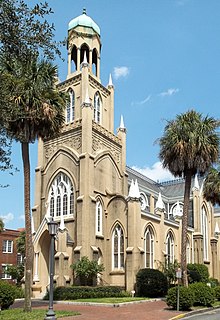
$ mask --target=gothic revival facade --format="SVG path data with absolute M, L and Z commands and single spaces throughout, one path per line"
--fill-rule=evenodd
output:
M 68 74 L 66 80 L 58 85 L 58 89 L 68 93 L 69 100 L 66 107 L 66 122 L 59 137 L 45 142 L 39 141 L 38 148 L 38 164 L 36 171 L 35 205 L 33 209 L 34 240 L 34 251 L 33 296 L 38 297 L 45 293 L 49 282 L 49 249 L 50 237 L 48 233 L 47 221 L 52 216 L 59 226 L 55 247 L 55 272 L 54 279 L 56 286 L 73 284 L 73 272 L 70 265 L 85 255 L 104 264 L 105 270 L 98 280 L 99 284 L 121 285 L 130 290 L 134 289 L 136 273 L 141 267 L 157 268 L 160 262 L 167 263 L 181 260 L 181 221 L 183 201 L 183 181 L 173 181 L 160 184 L 155 182 L 126 166 L 126 130 L 122 118 L 116 134 L 114 130 L 114 88 L 110 75 L 108 87 L 103 86 L 100 79 L 100 63 L 101 47 L 100 30 L 97 24 L 84 13 L 71 21 L 68 30 Z M 215 236 L 215 225 L 213 208 L 202 198 L 202 186 L 196 177 L 191 193 L 191 202 L 187 246 L 187 262 L 207 263 L 211 277 L 219 278 L 217 247 L 218 249 L 218 240 Z

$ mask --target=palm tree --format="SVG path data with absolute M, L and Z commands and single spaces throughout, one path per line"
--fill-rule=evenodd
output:
M 24 311 L 31 311 L 31 295 L 32 273 L 33 253 L 31 223 L 30 192 L 30 171 L 29 148 L 29 144 L 34 142 L 37 138 L 47 139 L 55 136 L 60 132 L 64 119 L 65 96 L 56 89 L 55 84 L 57 80 L 57 67 L 53 66 L 50 62 L 44 60 L 40 61 L 37 56 L 29 55 L 25 63 L 19 59 L 13 58 L 8 61 L 2 57 L 0 61 L 0 70 L 1 76 L 4 81 L 4 100 L 6 101 L 5 108 L 8 112 L 5 116 L 5 126 L 9 137 L 21 143 L 22 158 L 23 162 L 24 182 L 24 201 L 26 241 L 25 245 L 26 249 L 25 256 L 26 256 L 25 265 L 25 296 Z
M 0 234 L 4 229 L 4 223 L 1 217 L 0 219 Z
M 181 252 L 181 266 L 183 274 L 183 284 L 188 286 L 187 275 L 186 250 L 187 238 L 188 217 L 191 183 L 191 179 L 198 173 L 203 175 L 218 158 L 219 152 L 219 137 L 216 131 L 220 122 L 211 117 L 204 117 L 199 113 L 193 110 L 191 110 L 183 114 L 177 115 L 176 119 L 169 121 L 165 127 L 164 134 L 159 140 L 160 150 L 159 156 L 162 163 L 163 167 L 168 169 L 176 177 L 184 177 L 185 179 L 184 201 L 182 223 Z
M 218 168 L 216 168 L 212 167 L 209 171 L 205 179 L 203 189 L 203 194 L 206 200 L 211 202 L 214 206 L 216 204 L 220 205 L 220 172 Z

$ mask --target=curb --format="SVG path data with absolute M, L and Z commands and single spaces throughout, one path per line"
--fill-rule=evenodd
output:
M 220 308 L 218 305 L 217 307 L 213 307 L 205 308 L 200 309 L 187 312 L 188 313 L 180 314 L 168 320 L 175 320 L 183 318 L 185 318 L 189 317 L 193 315 L 205 313 L 211 310 L 215 310 L 220 309 Z

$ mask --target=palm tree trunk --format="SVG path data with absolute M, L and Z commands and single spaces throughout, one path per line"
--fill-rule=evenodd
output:
M 181 252 L 181 259 L 182 277 L 183 285 L 188 287 L 187 268 L 186 254 L 187 238 L 188 218 L 190 195 L 191 183 L 192 175 L 191 171 L 187 171 L 186 173 L 185 180 L 184 200 L 183 212 L 182 223 L 182 227 Z
M 26 256 L 25 263 L 25 294 L 24 311 L 28 312 L 31 311 L 31 297 L 32 289 L 31 291 L 32 281 L 32 274 L 33 252 L 32 238 L 31 223 L 30 200 L 30 172 L 29 149 L 29 143 L 27 142 L 23 142 L 21 143 L 22 149 L 22 155 L 24 175 L 24 196 L 25 218 L 25 228 L 26 232 L 25 247 L 25 258 Z

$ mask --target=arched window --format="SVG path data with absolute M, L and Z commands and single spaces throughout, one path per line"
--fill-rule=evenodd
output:
M 101 99 L 99 93 L 97 92 L 94 97 L 94 118 L 95 122 L 100 123 L 101 121 Z
M 50 216 L 56 217 L 60 217 L 62 215 L 64 216 L 73 215 L 74 211 L 74 197 L 73 186 L 68 176 L 61 172 L 55 178 L 52 183 L 50 187 L 49 193 L 49 197 L 48 199 Z
M 149 226 L 146 230 L 144 240 L 145 238 L 145 267 L 148 268 L 153 268 L 154 266 L 154 236 L 152 228 Z
M 190 263 L 191 261 L 190 244 L 189 239 L 187 239 L 186 250 L 186 259 L 187 263 Z
M 167 262 L 168 266 L 172 263 L 174 263 L 174 238 L 171 232 L 170 231 L 167 235 L 166 240 L 166 248 Z
M 73 121 L 74 120 L 75 106 L 75 97 L 74 92 L 71 88 L 68 92 L 69 96 L 69 98 L 67 102 L 66 109 L 66 122 L 69 123 Z
M 114 229 L 112 237 L 112 268 L 115 269 L 124 269 L 124 238 L 123 231 L 120 225 L 118 223 Z
M 145 194 L 141 192 L 140 195 L 141 210 L 145 210 L 150 208 L 149 207 L 148 199 Z
M 98 235 L 102 235 L 103 231 L 102 230 L 102 214 L 103 210 L 102 209 L 102 205 L 100 201 L 98 200 L 96 203 L 96 234 Z
M 206 261 L 208 261 L 208 219 L 206 211 L 203 205 L 201 213 L 201 232 L 203 236 L 203 259 Z

